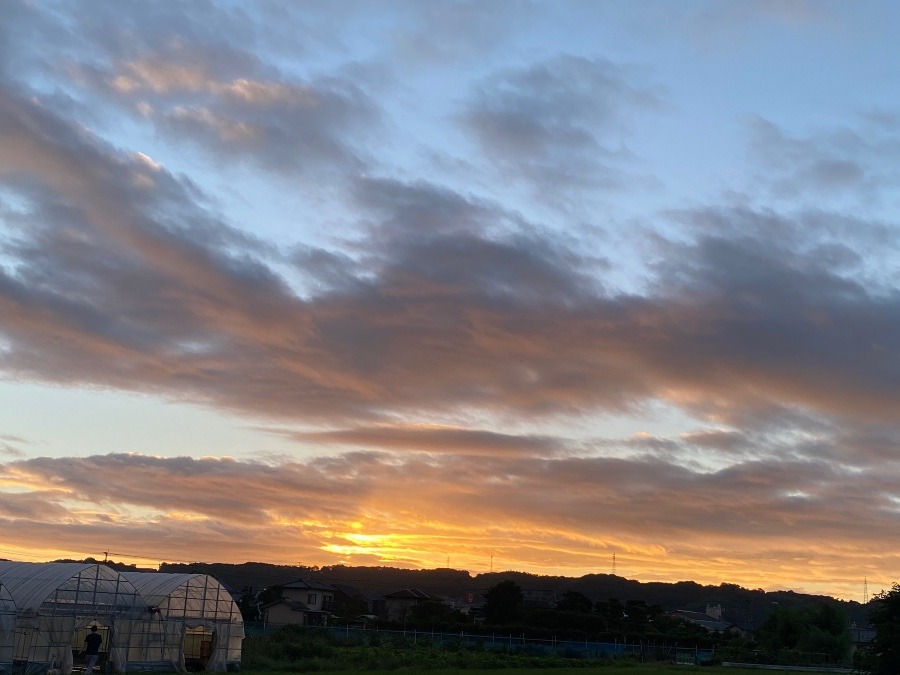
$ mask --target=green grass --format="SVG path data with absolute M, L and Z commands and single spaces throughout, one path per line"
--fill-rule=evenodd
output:
M 459 669 L 428 670 L 429 675 L 559 675 L 565 673 L 576 675 L 672 675 L 676 673 L 683 675 L 762 675 L 766 673 L 776 673 L 780 671 L 716 667 L 708 667 L 644 664 L 622 664 L 580 668 L 522 668 L 500 669 L 481 669 L 477 670 Z M 361 670 L 327 671 L 329 675 L 357 675 L 362 672 L 368 675 L 395 675 L 399 673 L 408 673 L 421 672 L 411 667 L 394 670 Z M 284 671 L 279 672 L 256 670 L 246 671 L 242 670 L 240 675 L 284 675 Z M 291 671 L 292 673 L 317 672 L 323 671 Z

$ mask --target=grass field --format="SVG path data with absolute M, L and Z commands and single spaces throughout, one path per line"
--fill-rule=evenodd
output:
M 673 675 L 677 673 L 684 675 L 762 675 L 789 671 L 781 671 L 734 668 L 685 666 L 646 664 L 630 664 L 619 666 L 615 665 L 581 668 L 541 668 L 472 670 L 466 669 L 453 669 L 420 671 L 410 668 L 396 670 L 368 671 L 347 670 L 343 671 L 325 671 L 330 675 L 358 675 L 363 672 L 367 675 L 396 675 L 400 673 L 426 672 L 430 675 L 560 675 L 564 673 L 575 675 Z M 241 675 L 281 675 L 285 672 L 255 671 L 241 671 Z M 294 673 L 324 671 L 288 671 Z M 807 675 L 816 675 L 816 673 L 807 671 Z

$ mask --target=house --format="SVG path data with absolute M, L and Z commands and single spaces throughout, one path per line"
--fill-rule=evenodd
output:
M 430 602 L 443 603 L 443 599 L 419 589 L 404 589 L 382 596 L 382 609 L 381 613 L 387 620 L 392 621 L 404 622 L 409 618 L 411 609 L 420 604 Z
M 342 591 L 331 585 L 309 580 L 302 579 L 285 585 L 281 589 L 282 595 L 280 599 L 262 606 L 261 610 L 263 622 L 268 625 L 281 625 L 292 624 L 317 626 L 326 625 L 333 612 L 336 594 L 344 595 Z
M 344 619 L 354 619 L 373 614 L 372 603 L 358 588 L 343 584 L 331 584 L 335 591 L 333 598 L 325 604 L 325 609 Z
M 547 589 L 522 588 L 523 598 L 523 605 L 527 607 L 534 608 L 552 609 L 556 607 L 557 600 L 555 591 Z
M 858 650 L 868 645 L 876 638 L 876 629 L 869 627 L 859 628 L 854 621 L 850 627 L 851 643 L 851 647 L 850 651 L 851 655 L 855 654 Z
M 707 605 L 705 613 L 686 610 L 676 610 L 674 616 L 688 622 L 702 627 L 711 632 L 722 633 L 738 633 L 742 630 L 734 624 L 724 620 L 721 606 L 717 605 Z

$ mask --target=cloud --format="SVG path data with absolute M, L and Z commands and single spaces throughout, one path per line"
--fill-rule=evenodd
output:
M 116 64 L 114 71 L 83 73 L 89 83 L 125 104 L 154 124 L 158 131 L 174 140 L 193 144 L 217 157 L 246 162 L 278 172 L 313 174 L 329 168 L 342 171 L 360 171 L 367 160 L 360 144 L 378 125 L 378 110 L 363 89 L 348 78 L 337 75 L 325 75 L 305 80 L 287 77 L 260 63 L 252 56 L 234 48 L 221 46 L 214 50 L 176 44 L 173 49 Z
M 577 2 L 552 19 L 540 6 L 457 3 L 383 5 L 395 13 L 352 2 L 310 14 L 302 5 L 120 2 L 84 12 L 7 0 L 0 34 L 0 376 L 8 380 L 148 393 L 168 400 L 217 408 L 293 441 L 308 459 L 169 458 L 130 454 L 48 459 L 23 438 L 0 435 L 0 527 L 16 546 L 96 554 L 109 546 L 157 559 L 190 556 L 241 561 L 256 550 L 277 561 L 443 564 L 448 550 L 473 570 L 493 555 L 513 566 L 565 572 L 605 569 L 613 552 L 648 579 L 704 576 L 756 585 L 791 584 L 800 578 L 844 592 L 868 571 L 897 563 L 882 539 L 898 520 L 896 409 L 900 328 L 895 226 L 875 217 L 896 177 L 897 119 L 890 110 L 869 111 L 836 128 L 792 128 L 762 109 L 747 130 L 755 175 L 743 205 L 698 204 L 616 224 L 617 213 L 589 213 L 621 231 L 604 240 L 638 242 L 640 256 L 604 242 L 548 205 L 574 212 L 646 182 L 628 144 L 645 117 L 669 113 L 670 94 L 647 71 L 592 55 L 548 55 L 525 31 L 539 25 L 543 37 L 586 16 Z M 659 12 L 642 22 L 687 27 L 729 41 L 738 26 L 820 29 L 833 6 L 764 2 L 725 6 L 704 2 Z M 216 192 L 239 164 L 241 207 L 221 214 Z M 247 233 L 271 216 L 298 241 L 281 245 Z M 288 205 L 261 203 L 272 179 L 304 194 Z M 529 63 L 504 62 L 499 44 L 529 49 Z M 635 16 L 630 9 L 588 8 L 610 22 Z M 648 419 L 653 430 L 611 431 Z M 469 147 L 441 149 L 461 131 Z M 678 417 L 677 428 L 655 418 L 657 409 Z M 416 151 L 427 130 L 430 155 Z
M 27 446 L 28 442 L 23 438 L 13 435 L 0 434 L 0 455 L 16 458 L 25 456 L 25 451 L 19 446 Z
M 690 238 L 676 242 L 657 236 L 652 281 L 644 295 L 610 295 L 602 284 L 608 260 L 578 248 L 578 238 L 554 240 L 519 215 L 493 203 L 428 183 L 369 178 L 357 180 L 353 200 L 370 218 L 344 251 L 298 250 L 292 259 L 305 274 L 323 273 L 308 297 L 299 297 L 274 266 L 292 258 L 227 226 L 204 207 L 198 189 L 142 156 L 121 153 L 30 101 L 7 94 L 0 101 L 0 174 L 25 204 L 15 236 L 6 243 L 5 256 L 15 264 L 0 275 L 1 332 L 10 346 L 0 358 L 5 373 L 44 381 L 150 391 L 259 415 L 299 421 L 371 420 L 406 414 L 429 416 L 476 409 L 502 414 L 553 416 L 624 410 L 655 399 L 727 421 L 772 406 L 803 408 L 826 415 L 856 415 L 872 421 L 890 419 L 897 404 L 893 356 L 900 343 L 897 295 L 877 277 L 859 276 L 860 252 L 881 246 L 890 232 L 874 224 L 816 213 L 787 216 L 749 209 L 701 209 L 671 214 Z
M 326 431 L 304 432 L 290 432 L 290 436 L 296 440 L 325 448 L 355 446 L 370 449 L 379 448 L 385 451 L 405 451 L 459 455 L 496 456 L 551 456 L 565 449 L 567 445 L 559 439 L 543 436 L 518 436 L 482 430 L 444 426 L 383 425 L 372 427 L 359 427 Z
M 660 42 L 676 41 L 679 48 L 685 44 L 705 54 L 711 54 L 715 57 L 728 56 L 763 45 L 775 33 L 785 33 L 795 40 L 799 37 L 826 35 L 854 23 L 854 12 L 842 16 L 843 5 L 827 0 L 812 3 L 807 0 L 746 0 L 741 2 L 723 3 L 712 0 L 699 0 L 688 3 L 675 3 L 653 0 L 642 7 L 617 6 L 613 20 L 627 26 L 635 37 L 657 46 Z
M 321 172 L 325 167 L 333 166 L 344 170 L 360 170 L 365 166 L 361 153 L 346 142 L 353 132 L 369 128 L 377 120 L 373 108 L 362 91 L 351 83 L 337 78 L 328 78 L 291 86 L 278 83 L 243 80 L 234 81 L 206 102 L 166 106 L 142 105 L 140 110 L 162 130 L 181 140 L 197 144 L 220 156 L 249 161 L 280 172 Z
M 161 458 L 138 455 L 110 455 L 76 459 L 37 458 L 0 464 L 0 480 L 29 486 L 29 491 L 7 494 L 2 514 L 5 530 L 37 545 L 49 515 L 69 523 L 56 544 L 63 549 L 82 552 L 94 540 L 151 559 L 180 559 L 178 547 L 194 537 L 216 535 L 216 559 L 242 561 L 260 546 L 272 551 L 273 561 L 291 562 L 300 554 L 352 562 L 360 555 L 389 562 L 399 557 L 417 565 L 435 564 L 449 550 L 458 564 L 476 568 L 493 551 L 498 559 L 549 571 L 596 570 L 616 551 L 623 564 L 654 564 L 660 579 L 680 580 L 698 559 L 707 563 L 693 570 L 692 578 L 731 579 L 752 585 L 764 573 L 750 571 L 774 555 L 790 560 L 767 580 L 801 578 L 802 567 L 815 559 L 816 573 L 844 583 L 840 566 L 850 548 L 864 569 L 864 557 L 879 547 L 877 534 L 895 526 L 897 486 L 880 471 L 848 473 L 821 461 L 751 461 L 712 473 L 697 473 L 657 460 L 476 455 L 398 457 L 381 453 L 351 453 L 338 458 L 268 464 L 221 459 Z M 839 510 L 824 507 L 836 500 L 845 506 Z M 745 566 L 727 571 L 739 559 Z
M 882 186 L 896 183 L 897 177 L 894 167 L 900 154 L 900 137 L 897 133 L 897 126 L 886 123 L 890 119 L 883 116 L 873 118 L 869 116 L 853 124 L 830 130 L 815 131 L 805 136 L 792 134 L 771 121 L 759 117 L 752 120 L 749 126 L 750 148 L 751 157 L 763 167 L 756 179 L 768 189 L 771 196 L 780 199 L 832 199 L 849 196 L 867 201 L 880 200 Z
M 278 173 L 316 177 L 327 171 L 333 180 L 344 171 L 360 172 L 371 159 L 365 145 L 380 124 L 379 110 L 363 87 L 362 66 L 343 74 L 339 68 L 317 73 L 284 72 L 275 65 L 277 58 L 268 51 L 272 39 L 282 36 L 285 27 L 274 22 L 265 9 L 226 8 L 211 2 L 155 8 L 138 3 L 120 3 L 91 12 L 41 12 L 15 3 L 8 40 L 19 53 L 17 75 L 37 75 L 51 84 L 38 95 L 47 102 L 64 102 L 79 119 L 95 121 L 99 128 L 121 118 L 113 113 L 127 111 L 135 120 L 149 122 L 158 133 L 176 146 L 189 143 L 218 161 L 241 162 Z M 42 51 L 16 37 L 20 32 L 41 36 Z M 293 52 L 302 52 L 295 34 Z M 118 110 L 109 107 L 109 102 L 118 103 Z
M 477 142 L 483 154 L 505 177 L 525 181 L 542 194 L 579 189 L 618 189 L 636 181 L 623 167 L 632 157 L 627 147 L 628 119 L 642 112 L 662 110 L 664 100 L 655 88 L 636 85 L 637 72 L 605 60 L 571 56 L 560 56 L 527 68 L 515 69 L 493 75 L 481 83 L 470 105 L 460 116 L 461 123 Z
M 410 13 L 408 20 L 411 25 L 404 30 L 392 30 L 393 42 L 398 58 L 414 67 L 425 64 L 441 67 L 447 64 L 482 59 L 502 48 L 507 37 L 514 32 L 517 26 L 527 23 L 536 9 L 534 5 L 526 1 L 514 0 L 499 4 L 483 3 L 464 0 L 441 0 L 437 2 L 409 4 L 399 3 L 401 11 Z

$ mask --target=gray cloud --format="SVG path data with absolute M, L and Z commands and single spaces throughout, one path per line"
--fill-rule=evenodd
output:
M 4 455 L 15 458 L 25 456 L 25 452 L 22 446 L 28 446 L 26 439 L 13 435 L 0 434 L 0 455 Z
M 395 425 L 391 426 L 361 427 L 315 432 L 289 432 L 290 437 L 305 443 L 312 443 L 326 448 L 336 446 L 354 446 L 366 448 L 379 448 L 386 451 L 405 451 L 459 455 L 539 456 L 546 457 L 562 452 L 570 445 L 558 439 L 545 436 L 518 436 L 483 430 L 443 426 L 418 427 Z
M 440 0 L 436 2 L 412 4 L 398 3 L 403 12 L 409 12 L 412 28 L 393 31 L 393 43 L 399 58 L 415 66 L 425 63 L 431 65 L 443 65 L 480 59 L 500 49 L 509 35 L 515 28 L 533 18 L 536 8 L 534 4 L 525 0 L 507 0 L 502 3 L 485 3 L 466 0 Z
M 0 102 L 1 174 L 29 205 L 4 253 L 17 263 L 0 277 L 1 333 L 12 346 L 1 356 L 5 372 L 42 380 L 159 392 L 257 414 L 300 420 L 369 419 L 414 412 L 426 415 L 469 408 L 533 415 L 583 414 L 598 410 L 624 410 L 647 399 L 662 398 L 696 413 L 734 420 L 754 410 L 787 407 L 887 421 L 897 407 L 898 301 L 890 287 L 867 284 L 856 249 L 883 243 L 887 234 L 876 226 L 840 241 L 856 222 L 816 214 L 787 217 L 752 210 L 712 209 L 672 214 L 690 229 L 692 239 L 675 244 L 659 237 L 653 284 L 644 296 L 607 295 L 602 286 L 606 260 L 576 249 L 577 241 L 554 241 L 503 207 L 432 185 L 380 179 L 359 180 L 354 197 L 372 218 L 357 244 L 346 253 L 299 249 L 294 260 L 309 275 L 322 271 L 321 292 L 300 299 L 268 263 L 272 250 L 226 226 L 196 203 L 196 190 L 143 157 L 119 154 L 34 104 L 6 94 Z
M 579 566 L 587 540 L 604 556 L 616 549 L 624 560 L 658 565 L 667 578 L 677 578 L 691 563 L 715 550 L 729 550 L 706 572 L 745 583 L 755 581 L 751 568 L 726 568 L 739 559 L 750 565 L 778 554 L 787 573 L 799 575 L 809 560 L 836 580 L 850 548 L 864 569 L 866 557 L 881 549 L 880 536 L 897 526 L 900 483 L 878 470 L 851 473 L 820 461 L 747 461 L 713 473 L 694 472 L 657 459 L 557 458 L 487 455 L 429 457 L 355 453 L 338 458 L 271 464 L 215 459 L 157 458 L 135 455 L 111 455 L 78 459 L 40 458 L 0 464 L 0 479 L 31 484 L 31 491 L 8 495 L 1 514 L 5 529 L 26 542 L 45 534 L 49 516 L 64 517 L 63 505 L 74 498 L 87 505 L 78 514 L 78 521 L 59 533 L 58 546 L 78 551 L 96 541 L 154 559 L 179 558 L 177 546 L 189 544 L 191 537 L 216 537 L 216 559 L 243 560 L 246 552 L 264 543 L 277 559 L 293 560 L 297 550 L 320 557 L 335 545 L 335 560 L 391 554 L 377 537 L 420 538 L 425 549 L 406 553 L 414 564 L 428 563 L 428 546 L 453 546 L 454 557 L 498 552 L 498 557 L 539 565 Z M 367 535 L 371 551 L 354 539 L 354 523 Z M 646 541 L 667 541 L 664 558 Z M 134 518 L 132 508 L 150 509 L 157 515 Z
M 544 195 L 581 188 L 600 189 L 621 188 L 635 179 L 624 169 L 631 155 L 626 144 L 628 126 L 625 120 L 635 113 L 662 109 L 664 104 L 660 94 L 651 88 L 631 84 L 636 75 L 627 68 L 604 60 L 570 56 L 562 56 L 527 68 L 498 74 L 482 82 L 469 108 L 461 114 L 461 122 L 478 142 L 485 157 L 507 177 L 526 180 Z
M 365 164 L 360 151 L 348 143 L 348 137 L 369 130 L 377 120 L 374 108 L 363 91 L 348 80 L 328 76 L 305 84 L 284 85 L 280 82 L 234 81 L 223 86 L 221 93 L 214 93 L 202 102 L 142 106 L 140 110 L 162 130 L 183 141 L 194 143 L 218 155 L 256 163 L 280 172 L 320 173 L 327 165 L 346 170 L 361 170 Z
M 370 158 L 364 146 L 380 123 L 379 111 L 361 84 L 363 67 L 343 73 L 284 73 L 266 53 L 270 37 L 279 35 L 284 26 L 263 24 L 273 17 L 236 7 L 228 8 L 211 3 L 182 3 L 160 6 L 129 2 L 95 8 L 92 12 L 61 11 L 53 13 L 28 9 L 11 0 L 16 11 L 11 20 L 20 32 L 37 33 L 44 39 L 43 56 L 26 41 L 14 43 L 22 53 L 20 70 L 55 83 L 39 96 L 59 110 L 66 106 L 81 119 L 97 120 L 110 111 L 96 101 L 96 93 L 119 104 L 138 118 L 148 120 L 162 136 L 177 144 L 189 143 L 220 160 L 244 162 L 276 172 L 320 176 L 329 168 L 332 180 L 343 171 L 360 171 Z
M 767 187 L 773 197 L 784 199 L 794 199 L 807 197 L 826 198 L 853 196 L 868 201 L 877 200 L 883 185 L 897 183 L 896 161 L 900 156 L 900 139 L 895 125 L 885 124 L 886 119 L 883 115 L 867 123 L 865 118 L 855 124 L 831 130 L 814 132 L 805 137 L 793 135 L 769 120 L 756 117 L 750 124 L 750 151 L 752 159 L 762 165 L 763 170 L 756 179 Z
M 848 587 L 880 558 L 883 570 L 899 561 L 882 537 L 897 526 L 900 317 L 895 226 L 866 216 L 896 178 L 897 120 L 891 110 L 866 113 L 842 128 L 798 132 L 761 116 L 750 125 L 750 154 L 757 174 L 743 208 L 709 205 L 668 212 L 638 224 L 642 269 L 627 269 L 634 253 L 601 244 L 573 221 L 539 222 L 546 206 L 584 205 L 641 181 L 628 143 L 642 116 L 664 112 L 669 96 L 641 70 L 594 57 L 560 56 L 505 70 L 490 55 L 515 28 L 504 20 L 513 7 L 526 24 L 548 14 L 532 5 L 403 4 L 373 32 L 355 32 L 375 10 L 355 1 L 312 13 L 304 5 L 122 2 L 81 11 L 76 5 L 45 10 L 19 0 L 0 2 L 0 376 L 9 380 L 141 392 L 227 410 L 328 457 L 264 462 L 116 454 L 86 458 L 38 458 L 26 439 L 0 435 L 0 528 L 17 545 L 45 550 L 48 540 L 71 552 L 110 547 L 160 558 L 203 557 L 243 561 L 248 550 L 264 550 L 272 560 L 430 564 L 448 548 L 473 561 L 493 553 L 518 565 L 583 568 L 616 552 L 652 577 L 691 578 L 702 559 L 711 578 L 761 585 L 776 564 L 779 578 L 828 578 Z M 199 148 L 213 185 L 234 162 L 323 193 L 291 204 L 324 206 L 322 245 L 302 241 L 283 248 L 236 229 L 199 185 L 145 155 L 111 144 L 145 142 L 155 132 L 176 164 L 193 171 Z M 822 15 L 805 3 L 744 3 L 728 10 L 705 2 L 656 14 L 646 22 L 709 28 L 721 40 L 749 22 L 811 27 Z M 618 413 L 672 408 L 695 418 L 697 427 L 682 434 L 586 438 Z M 392 140 L 435 126 L 457 92 L 465 91 L 432 153 L 462 129 L 477 153 L 438 160 Z M 476 64 L 484 75 L 439 101 L 416 101 L 418 80 L 437 68 Z M 399 133 L 385 115 L 402 101 L 429 118 Z M 502 201 L 523 186 L 539 197 L 517 209 Z M 425 166 L 389 167 L 410 149 Z M 260 175 L 247 171 L 249 208 Z M 588 9 L 609 20 L 632 10 Z M 572 439 L 547 431 L 572 422 Z M 813 199 L 816 208 L 793 210 L 786 205 Z M 613 291 L 624 274 L 631 293 Z M 757 208 L 760 193 L 779 206 Z

